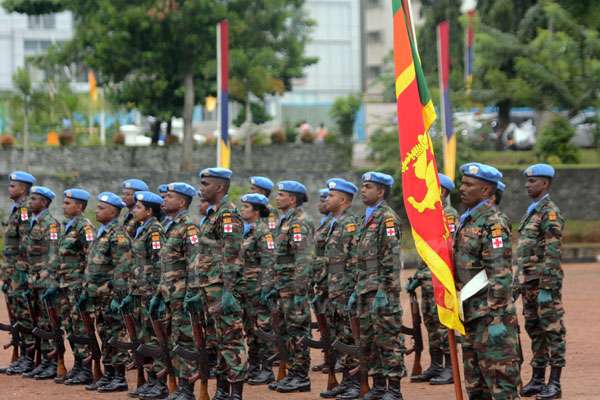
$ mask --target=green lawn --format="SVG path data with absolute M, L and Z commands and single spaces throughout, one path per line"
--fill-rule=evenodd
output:
M 533 150 L 525 151 L 508 151 L 477 151 L 477 161 L 484 163 L 490 164 L 502 169 L 518 168 L 539 162 Z M 600 168 L 600 151 L 593 149 L 580 149 L 580 154 L 581 158 L 579 164 L 558 165 L 557 168 L 581 168 Z

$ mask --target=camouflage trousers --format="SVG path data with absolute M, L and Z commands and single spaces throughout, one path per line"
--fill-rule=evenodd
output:
M 124 336 L 124 329 L 121 315 L 111 310 L 110 305 L 113 297 L 103 296 L 93 298 L 91 311 L 94 315 L 96 323 L 96 328 L 102 344 L 101 348 L 102 354 L 102 364 L 110 366 L 122 366 L 128 362 L 129 358 L 129 354 L 125 351 L 117 349 L 107 344 L 113 337 L 117 340 L 122 340 Z
M 345 344 L 354 345 L 354 339 L 351 332 L 349 315 L 346 306 L 348 300 L 347 296 L 339 296 L 335 298 L 327 300 L 326 310 L 327 314 L 327 321 L 331 336 L 336 339 Z M 343 354 L 345 355 L 339 355 L 341 365 L 347 370 L 354 369 L 358 364 L 358 360 L 352 356 Z
M 268 343 L 261 339 L 256 334 L 256 327 L 268 332 L 271 328 L 270 309 L 260 301 L 260 284 L 256 281 L 245 281 L 241 302 L 244 313 L 243 318 L 244 331 L 246 332 L 246 336 L 248 348 L 248 360 L 252 366 L 260 364 L 273 354 L 272 343 Z
M 310 365 L 310 355 L 308 346 L 304 346 L 299 344 L 300 339 L 311 334 L 311 323 L 310 308 L 305 290 L 288 288 L 282 288 L 279 292 L 279 297 L 278 306 L 283 316 L 282 324 L 280 333 L 285 339 L 288 352 L 289 362 L 289 373 L 294 375 L 307 376 Z
M 60 289 L 57 300 L 58 304 L 58 310 L 62 325 L 68 339 L 69 335 L 82 335 L 84 331 L 83 323 L 77 308 L 77 300 L 79 293 L 75 290 L 66 287 Z M 77 344 L 70 342 L 70 344 L 73 354 L 77 358 L 85 358 L 89 356 L 89 349 L 84 344 Z
M 150 318 L 146 308 L 149 303 L 152 296 L 142 295 L 135 295 L 131 310 L 134 319 L 136 323 L 136 330 L 137 338 L 141 343 L 148 344 L 158 347 L 159 343 L 155 336 Z M 160 359 L 153 359 L 148 372 L 157 373 L 165 368 L 165 363 Z M 133 339 L 128 337 L 127 341 L 131 341 Z
M 34 305 L 34 301 L 32 297 L 28 297 L 31 293 L 28 287 L 27 276 L 26 272 L 13 269 L 11 279 L 11 287 L 9 293 L 11 308 L 14 317 L 24 329 L 21 333 L 21 341 L 23 347 L 32 347 L 35 343 L 35 337 L 30 333 L 25 332 L 27 331 L 31 332 L 33 326 L 31 314 L 30 315 L 28 298 L 31 299 L 31 304 Z
M 538 281 L 531 281 L 524 284 L 523 291 L 523 313 L 525 320 L 525 328 L 531 340 L 531 344 L 533 357 L 531 363 L 532 367 L 537 368 L 544 368 L 548 365 L 556 367 L 565 367 L 565 362 L 566 340 L 565 341 L 566 331 L 564 323 L 564 308 L 562 302 L 562 297 L 560 291 L 553 291 L 553 301 L 547 304 L 539 305 L 537 301 L 539 290 Z
M 382 375 L 386 377 L 402 377 L 405 372 L 404 355 L 406 350 L 403 336 L 401 332 L 403 310 L 400 304 L 399 293 L 387 293 L 388 304 L 373 311 L 373 304 L 376 292 L 374 291 L 359 296 L 358 303 L 358 313 L 360 321 L 361 347 L 369 356 L 370 375 Z
M 194 345 L 192 331 L 189 316 L 183 311 L 183 299 L 185 294 L 184 293 L 179 296 L 172 296 L 166 301 L 167 309 L 167 314 L 165 320 L 161 321 L 164 328 L 170 325 L 169 346 L 171 350 L 177 345 L 187 350 L 194 351 Z M 184 359 L 177 354 L 171 351 L 170 355 L 175 373 L 179 378 L 189 378 L 195 373 L 196 367 L 194 363 Z
M 444 354 L 449 354 L 448 331 L 440 322 L 434 297 L 433 287 L 424 285 L 421 288 L 421 310 L 423 317 L 423 321 L 425 325 L 428 335 L 429 350 L 430 354 L 436 352 L 440 352 Z
M 470 400 L 510 400 L 519 398 L 517 388 L 520 381 L 520 371 L 517 350 L 518 342 L 516 328 L 516 318 L 514 314 L 504 317 L 503 322 L 507 329 L 507 333 L 500 344 L 489 343 L 488 337 L 488 327 L 492 321 L 492 317 L 483 317 L 465 323 L 466 335 L 463 342 L 463 358 L 466 389 Z

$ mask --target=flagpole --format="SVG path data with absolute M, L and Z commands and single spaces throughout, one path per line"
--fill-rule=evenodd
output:
M 456 400 L 463 400 L 463 395 L 461 377 L 459 366 L 458 355 L 456 340 L 455 335 L 455 331 L 451 329 L 448 329 L 448 336 L 450 352 L 452 368 L 452 372 L 454 384 L 455 396 Z
M 222 111 L 221 108 L 221 104 L 223 100 L 221 92 L 222 79 L 221 72 L 221 32 L 220 21 L 217 25 L 216 45 L 217 47 L 217 136 L 216 145 L 217 161 L 216 165 L 221 166 L 221 115 Z

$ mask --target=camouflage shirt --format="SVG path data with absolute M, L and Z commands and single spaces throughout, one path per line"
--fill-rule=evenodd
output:
M 324 256 L 326 260 L 328 298 L 332 299 L 340 297 L 347 297 L 354 290 L 357 262 L 356 256 L 357 234 L 357 219 L 348 208 L 338 217 L 334 217 L 327 223 L 326 242 L 324 250 Z
M 58 242 L 60 234 L 60 223 L 45 209 L 37 215 L 30 217 L 30 227 L 29 231 L 21 243 L 22 252 L 25 256 L 25 262 L 29 283 L 35 288 L 41 288 L 59 285 L 56 278 L 56 258 L 58 254 Z
M 164 240 L 162 227 L 156 217 L 151 217 L 136 229 L 132 242 L 133 272 L 133 278 L 131 283 L 132 293 L 136 295 L 151 296 L 156 292 L 160 279 L 161 270 L 159 254 Z
M 274 239 L 267 225 L 262 220 L 258 220 L 255 224 L 251 224 L 249 231 L 244 236 L 241 252 L 241 259 L 243 263 L 243 272 L 244 282 L 247 286 L 249 282 L 256 282 L 258 287 L 259 286 L 265 273 L 270 269 L 274 262 Z
M 132 212 L 125 206 L 122 210 L 119 218 L 121 223 L 124 228 L 125 232 L 129 235 L 130 238 L 134 238 L 138 225 L 136 221 L 133 216 Z
M 502 317 L 514 311 L 511 288 L 512 278 L 510 229 L 496 206 L 489 201 L 484 201 L 474 208 L 462 223 L 456 232 L 454 244 L 454 260 L 456 271 L 458 289 L 460 290 L 474 277 L 484 269 L 487 276 L 488 284 L 476 294 L 463 302 L 464 321 L 468 322 L 487 315 L 494 317 Z
M 539 201 L 533 210 L 524 216 L 518 229 L 520 235 L 517 250 L 517 259 L 519 270 L 522 274 L 525 282 L 539 279 L 539 287 L 546 290 L 560 289 L 562 285 L 563 275 L 561 264 L 561 243 L 564 220 L 558 207 L 548 196 Z
M 358 231 L 357 240 L 357 270 L 355 291 L 359 294 L 364 294 L 381 289 L 394 293 L 399 293 L 401 289 L 400 278 L 401 263 L 400 258 L 400 240 L 401 236 L 400 221 L 397 215 L 383 200 L 374 210 L 368 219 L 362 218 Z
M 120 296 L 124 295 L 128 290 L 128 283 L 131 278 L 132 268 L 131 240 L 118 220 L 118 218 L 99 228 L 94 239 L 89 247 L 88 253 L 87 264 L 85 271 L 85 283 L 89 297 L 94 297 L 99 296 L 106 297 L 111 294 L 110 286 L 112 285 L 114 291 Z
M 21 242 L 30 229 L 29 221 L 31 217 L 31 213 L 27 206 L 27 196 L 13 205 L 7 220 L 4 224 L 6 227 L 4 234 L 4 246 L 3 250 L 4 262 L 2 269 L 0 278 L 3 280 L 10 278 L 17 266 L 17 262 L 19 259 L 23 260 L 23 254 L 20 253 L 21 247 Z
M 328 274 L 327 265 L 327 257 L 325 257 L 325 248 L 327 241 L 327 237 L 332 217 L 329 213 L 328 215 L 322 217 L 318 226 L 315 230 L 314 238 L 315 252 L 313 260 L 313 270 L 311 273 L 311 287 L 316 286 L 317 292 L 324 296 L 327 292 L 327 278 Z
M 279 217 L 279 211 L 275 208 L 268 204 L 269 216 L 260 219 L 267 225 L 267 226 L 273 235 L 274 234 L 276 230 Z
M 94 239 L 95 234 L 93 226 L 89 220 L 81 215 L 63 223 L 63 232 L 59 239 L 58 246 L 58 252 L 56 272 L 60 288 L 71 287 L 82 287 L 89 246 Z

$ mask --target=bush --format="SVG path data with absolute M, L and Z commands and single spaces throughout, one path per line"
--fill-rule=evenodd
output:
M 342 97 L 336 99 L 330 111 L 330 114 L 336 123 L 340 134 L 345 140 L 349 140 L 352 138 L 356 116 L 362 105 L 362 101 L 359 96 L 353 95 Z
M 337 144 L 339 139 L 338 135 L 334 133 L 330 132 L 324 137 L 324 143 L 329 144 Z
M 66 146 L 74 144 L 75 138 L 71 131 L 64 131 L 60 133 L 58 137 L 60 145 L 62 146 Z
M 165 141 L 165 145 L 174 145 L 179 143 L 179 139 L 176 135 L 170 134 L 172 135 L 167 135 Z
M 286 121 L 285 126 L 285 133 L 286 141 L 289 143 L 295 143 L 298 134 L 294 126 L 288 121 Z
M 264 132 L 256 132 L 252 137 L 252 144 L 255 145 L 265 145 L 269 144 L 269 136 Z
M 7 149 L 12 147 L 15 143 L 15 139 L 13 136 L 6 134 L 2 135 L 0 135 L 0 145 L 3 149 Z
M 284 144 L 286 141 L 286 136 L 282 128 L 277 129 L 271 133 L 271 142 L 274 144 Z
M 555 115 L 550 121 L 542 130 L 538 138 L 535 148 L 535 152 L 538 159 L 543 162 L 547 162 L 550 159 L 558 159 L 561 163 L 568 164 L 578 163 L 580 159 L 579 149 L 570 142 L 576 131 L 567 119 L 559 115 Z
M 125 143 L 125 136 L 122 132 L 118 132 L 114 134 L 112 140 L 114 144 L 119 145 L 124 145 Z
M 314 143 L 315 139 L 315 135 L 309 131 L 305 131 L 300 135 L 300 139 L 302 143 Z

